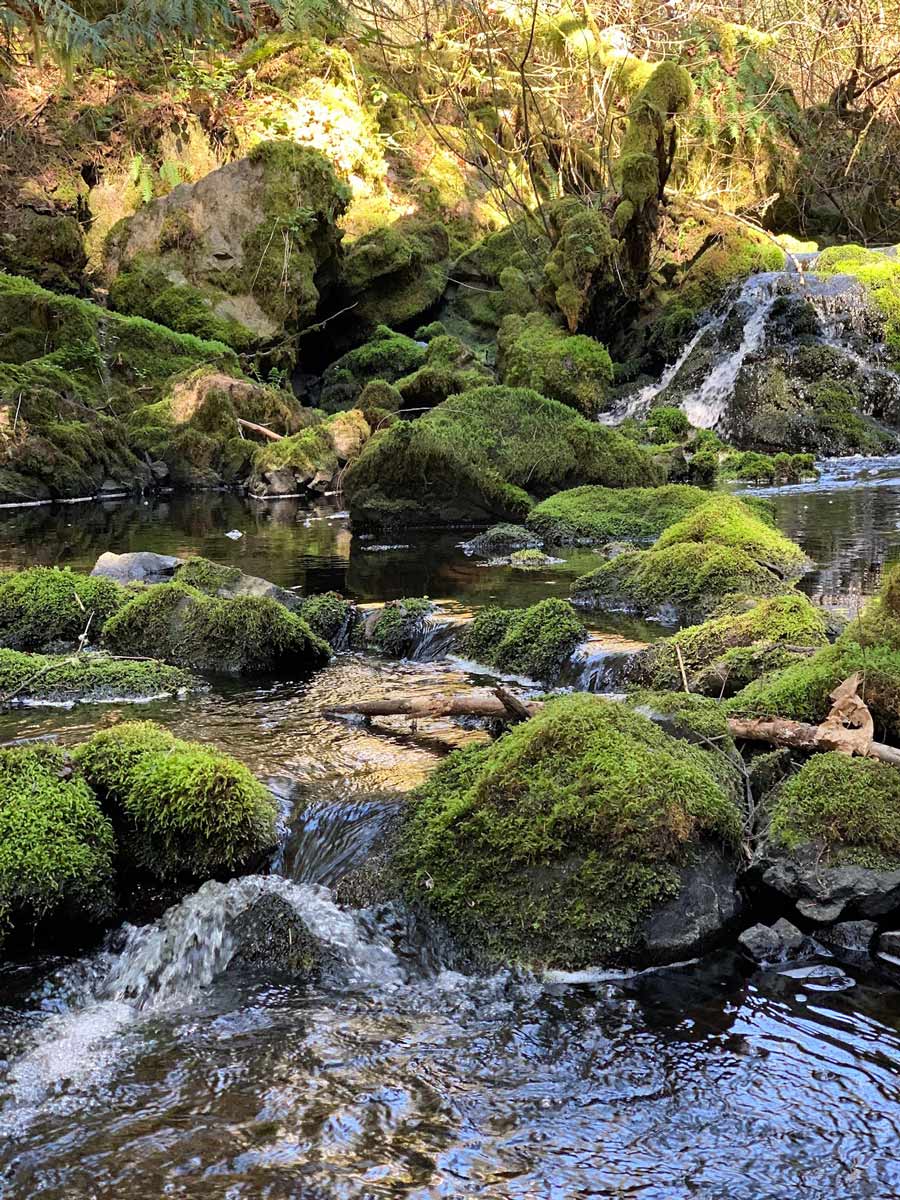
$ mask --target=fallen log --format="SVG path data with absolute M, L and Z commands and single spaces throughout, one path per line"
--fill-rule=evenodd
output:
M 284 440 L 283 435 L 279 434 L 274 431 L 256 423 L 237 417 L 237 423 L 240 429 L 246 429 L 250 431 L 261 435 L 273 441 Z
M 782 719 L 728 718 L 728 726 L 733 738 L 766 743 L 777 746 L 807 751 L 836 751 L 848 754 L 844 739 L 822 736 L 822 726 Z M 900 766 L 900 749 L 873 741 L 864 749 L 855 751 L 861 756 L 870 757 L 894 766 Z
M 333 715 L 359 715 L 367 718 L 389 716 L 405 716 L 416 719 L 450 716 L 468 716 L 494 718 L 508 720 L 513 714 L 518 719 L 532 716 L 543 706 L 539 703 L 531 702 L 525 703 L 505 692 L 505 700 L 493 692 L 474 690 L 470 692 L 429 696 L 401 696 L 369 701 L 362 701 L 332 706 L 327 711 Z

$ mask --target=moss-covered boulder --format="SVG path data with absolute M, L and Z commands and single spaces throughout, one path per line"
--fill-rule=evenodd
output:
M 834 753 L 818 754 L 775 790 L 766 807 L 764 838 L 753 869 L 765 885 L 795 903 L 801 916 L 822 922 L 882 916 L 900 906 L 900 774 L 893 766 Z
M 570 408 L 528 390 L 486 386 L 452 397 L 413 423 L 399 423 L 374 437 L 344 475 L 344 492 L 355 524 L 380 528 L 476 523 L 504 520 L 521 521 L 537 497 L 580 483 L 595 482 L 614 487 L 659 483 L 661 471 L 647 453 L 612 430 L 585 420 Z
M 478 946 L 494 961 L 579 969 L 608 960 L 640 962 L 686 957 L 715 939 L 738 909 L 734 876 L 741 819 L 731 792 L 732 772 L 723 756 L 671 737 L 628 707 L 584 694 L 551 700 L 538 715 L 514 729 L 494 745 L 455 752 L 412 797 L 410 814 L 402 832 L 398 866 L 409 894 L 446 921 L 454 933 Z
M 394 331 L 386 325 L 379 325 L 368 341 L 343 355 L 328 367 L 323 374 L 319 404 L 327 413 L 355 407 L 365 387 L 372 381 L 395 383 L 398 379 L 414 374 L 425 362 L 427 347 L 425 343 Z
M 343 282 L 355 301 L 354 318 L 373 328 L 379 325 L 401 326 L 416 320 L 435 306 L 445 290 L 449 273 L 450 246 L 447 231 L 441 223 L 416 217 L 401 217 L 395 223 L 364 234 L 347 249 L 343 265 Z
M 197 555 L 179 562 L 170 577 L 182 584 L 196 589 L 208 595 L 226 599 L 234 599 L 240 597 L 258 597 L 271 598 L 292 612 L 299 612 L 302 602 L 298 595 L 265 579 L 244 573 L 237 567 L 217 563 Z
M 323 154 L 286 140 L 259 143 L 246 158 L 232 161 L 193 184 L 184 184 L 119 223 L 107 237 L 104 265 L 111 285 L 111 299 L 129 312 L 150 317 L 184 332 L 215 336 L 240 347 L 308 326 L 315 318 L 321 286 L 336 275 L 340 238 L 336 223 L 350 196 Z
M 15 933 L 30 940 L 48 920 L 76 922 L 80 925 L 101 923 L 114 910 L 113 867 L 115 844 L 112 826 L 86 781 L 73 771 L 62 749 L 43 744 L 0 750 L 0 943 L 12 927 Z
M 852 244 L 827 248 L 817 257 L 815 265 L 816 272 L 823 275 L 850 275 L 861 283 L 882 326 L 882 336 L 891 355 L 895 368 L 900 369 L 900 261 L 881 252 Z
M 586 638 L 586 629 L 571 606 L 564 600 L 549 598 L 524 609 L 508 609 L 489 607 L 481 610 L 466 629 L 463 644 L 464 653 L 469 657 L 505 672 L 527 676 L 542 682 L 554 681 L 577 647 Z
M 415 409 L 433 407 L 454 395 L 493 382 L 493 375 L 483 362 L 476 357 L 472 350 L 453 336 L 442 334 L 429 340 L 424 362 L 417 370 L 397 380 L 395 385 L 404 408 Z
M 26 206 L 12 206 L 3 208 L 0 218 L 0 270 L 15 275 L 26 276 L 43 286 L 59 292 L 76 293 L 81 289 L 82 276 L 87 260 L 82 229 L 74 216 L 55 211 L 42 211 Z
M 422 640 L 429 618 L 434 611 L 434 604 L 426 597 L 391 600 L 370 614 L 363 627 L 364 641 L 369 648 L 390 657 L 412 657 Z
M 144 722 L 118 725 L 97 733 L 76 749 L 73 761 L 111 814 L 118 834 L 121 853 L 128 864 L 158 879 L 186 876 L 195 879 L 231 874 L 243 867 L 256 865 L 276 844 L 276 806 L 272 795 L 241 763 L 208 747 L 180 740 L 159 727 Z
M 486 337 L 499 327 L 505 316 L 526 315 L 538 307 L 536 296 L 543 282 L 543 267 L 550 250 L 549 240 L 541 222 L 530 215 L 489 234 L 464 252 L 452 267 L 453 282 L 448 290 L 445 315 L 451 324 L 465 330 L 468 336 Z
M 151 659 L 136 661 L 119 660 L 99 653 L 60 656 L 42 655 L 0 649 L 0 704 L 28 705 L 142 701 L 176 695 L 198 688 L 198 681 L 182 670 Z
M 790 592 L 784 595 L 758 601 L 751 598 L 736 596 L 725 602 L 717 615 L 702 624 L 689 627 L 656 643 L 634 656 L 628 667 L 628 680 L 653 688 L 679 688 L 686 677 L 691 690 L 714 696 L 733 694 L 764 673 L 806 660 L 813 651 L 828 644 L 825 615 L 800 593 Z
M 549 544 L 601 544 L 618 541 L 653 541 L 667 528 L 707 501 L 710 495 L 699 488 L 687 485 L 671 484 L 656 488 L 609 488 L 597 486 L 584 486 L 555 494 L 534 507 L 527 517 L 527 527 Z
M 594 418 L 604 410 L 613 372 L 611 359 L 604 346 L 590 337 L 569 334 L 548 316 L 535 312 L 525 316 L 510 315 L 503 320 L 498 336 L 498 365 L 501 381 L 508 386 L 531 388 L 551 398 L 570 405 L 587 417 Z
M 610 327 L 610 314 L 619 310 L 622 300 L 620 276 L 616 268 L 620 244 L 611 231 L 607 218 L 599 211 L 588 207 L 572 197 L 549 207 L 548 214 L 552 248 L 544 267 L 544 280 L 540 295 L 547 305 L 561 313 L 570 332 L 604 330 Z
M 49 292 L 22 278 L 0 275 L 0 370 L 0 427 L 5 453 L 0 473 L 0 501 L 11 502 L 94 495 L 103 490 L 136 491 L 153 479 L 141 446 L 132 444 L 121 418 L 138 407 L 159 401 L 170 377 L 205 363 L 236 377 L 241 374 L 237 359 L 224 345 L 178 334 L 139 318 L 121 317 L 84 300 Z
M 128 592 L 111 579 L 77 574 L 67 569 L 51 567 L 34 567 L 0 576 L 0 647 L 21 651 L 40 650 L 60 643 L 75 644 L 87 628 L 90 641 L 97 638 L 105 621 L 120 609 L 128 599 Z
M 302 407 L 290 392 L 227 374 L 211 366 L 202 366 L 173 377 L 166 386 L 161 399 L 152 404 L 142 405 L 128 416 L 125 427 L 130 447 L 166 466 L 173 484 L 189 487 L 211 487 L 243 481 L 248 477 L 259 442 L 251 433 L 245 436 L 238 420 L 251 421 L 287 438 L 323 420 L 322 413 Z
M 539 549 L 542 544 L 542 538 L 524 526 L 507 523 L 500 523 L 476 535 L 461 545 L 466 554 L 489 558 L 505 557 L 518 550 L 529 549 Z
M 358 408 L 335 413 L 323 421 L 295 435 L 276 442 L 268 442 L 255 452 L 249 486 L 254 496 L 283 496 L 332 490 L 336 484 L 336 477 L 341 469 L 358 458 L 371 433 L 370 426 Z
M 328 663 L 331 648 L 301 619 L 270 597 L 249 596 L 227 599 L 210 596 L 182 582 L 150 586 L 123 607 L 103 628 L 103 644 L 112 653 L 141 655 L 149 653 L 176 666 L 215 674 L 256 675 L 270 674 L 282 676 L 307 673 Z
M 336 649 L 344 648 L 348 645 L 353 634 L 357 619 L 357 612 L 355 604 L 338 593 L 333 591 L 305 597 L 300 603 L 299 613 L 316 635 Z

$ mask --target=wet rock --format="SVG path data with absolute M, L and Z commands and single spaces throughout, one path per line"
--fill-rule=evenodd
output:
M 230 967 L 266 971 L 276 970 L 307 975 L 315 974 L 329 954 L 328 948 L 311 934 L 296 909 L 278 894 L 263 894 L 258 900 L 234 918 L 229 931 L 236 947 Z
M 680 870 L 680 887 L 676 897 L 654 913 L 644 926 L 643 935 L 647 957 L 652 961 L 670 962 L 693 956 L 711 945 L 740 914 L 741 902 L 735 884 L 734 865 L 718 847 L 708 846 L 701 850 L 690 865 Z
M 816 937 L 818 941 L 837 950 L 857 954 L 868 954 L 877 931 L 877 927 L 874 921 L 861 920 L 841 922 L 817 932 Z M 900 935 L 898 935 L 898 950 L 900 950 Z
M 180 582 L 195 587 L 207 594 L 227 599 L 242 597 L 260 597 L 273 599 L 290 611 L 298 612 L 302 605 L 302 598 L 264 578 L 247 574 L 235 567 L 222 565 L 200 557 L 195 557 L 183 561 L 179 560 L 173 576 Z
M 770 845 L 765 847 L 757 865 L 763 883 L 785 897 L 794 901 L 801 915 L 824 924 L 831 924 L 845 918 L 877 918 L 900 906 L 900 869 L 874 869 L 854 864 L 829 865 L 818 845 L 810 843 L 789 851 Z
M 900 931 L 885 931 L 880 936 L 878 940 L 878 956 L 894 964 L 900 965 Z
M 23 275 L 54 291 L 78 292 L 87 259 L 82 229 L 75 217 L 52 210 L 49 206 L 41 210 L 27 205 L 4 209 L 0 217 L 0 269 L 14 275 Z
M 137 582 L 151 584 L 170 581 L 183 560 L 174 556 L 162 555 L 147 551 L 118 554 L 106 551 L 98 559 L 91 572 L 92 576 L 104 576 L 112 579 L 121 584 L 125 584 Z
M 539 549 L 543 543 L 541 537 L 531 532 L 523 526 L 504 523 L 494 526 L 463 543 L 462 548 L 466 554 L 487 557 L 505 556 L 516 550 L 531 549 Z
M 757 924 L 744 931 L 738 939 L 739 944 L 744 952 L 757 963 L 780 963 L 806 957 L 812 948 L 810 940 L 798 929 L 785 918 L 781 918 L 771 926 Z

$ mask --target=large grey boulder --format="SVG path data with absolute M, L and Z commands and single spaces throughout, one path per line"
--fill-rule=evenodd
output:
M 161 555 L 153 552 L 128 552 L 121 554 L 106 552 L 100 556 L 91 572 L 92 576 L 102 576 L 110 578 L 121 584 L 136 583 L 144 583 L 151 584 L 171 581 L 176 568 L 184 561 L 176 556 Z

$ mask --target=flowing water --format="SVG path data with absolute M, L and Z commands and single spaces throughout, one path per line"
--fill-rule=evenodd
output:
M 416 659 L 400 663 L 345 653 L 307 682 L 217 685 L 199 696 L 144 705 L 139 714 L 234 753 L 274 789 L 287 831 L 271 875 L 205 885 L 152 926 L 116 930 L 102 948 L 85 956 L 10 963 L 0 969 L 0 1196 L 14 1200 L 156 1200 L 160 1197 L 331 1200 L 406 1197 L 560 1198 L 886 1200 L 900 1195 L 900 989 L 870 969 L 838 968 L 824 955 L 805 967 L 748 974 L 729 953 L 664 972 L 569 980 L 466 972 L 396 906 L 358 912 L 339 908 L 328 889 L 381 844 L 385 820 L 450 747 L 485 734 L 440 721 L 414 729 L 400 720 L 370 727 L 324 716 L 327 705 L 352 698 L 461 687 L 475 667 L 441 655 L 446 644 L 435 633 Z M 534 574 L 481 565 L 461 552 L 458 534 L 385 550 L 352 540 L 339 510 L 283 504 L 262 509 L 232 496 L 210 494 L 162 502 L 8 511 L 0 516 L 0 567 L 52 561 L 88 569 L 102 550 L 150 549 L 184 555 L 198 552 L 308 592 L 338 587 L 363 603 L 427 592 L 457 616 L 488 602 L 520 605 L 567 592 L 570 581 L 595 561 L 590 551 L 557 550 L 562 563 Z M 848 607 L 877 586 L 880 568 L 900 550 L 900 459 L 826 463 L 820 483 L 773 492 L 777 522 L 817 560 L 804 586 L 819 598 Z M 263 904 L 277 904 L 281 922 L 306 931 L 325 952 L 325 969 L 313 980 L 281 966 L 241 960 L 241 928 Z M 42 736 L 74 741 L 126 708 L 27 709 L 0 718 L 0 743 Z M 602 685 L 603 657 L 660 630 L 598 616 L 574 683 Z

